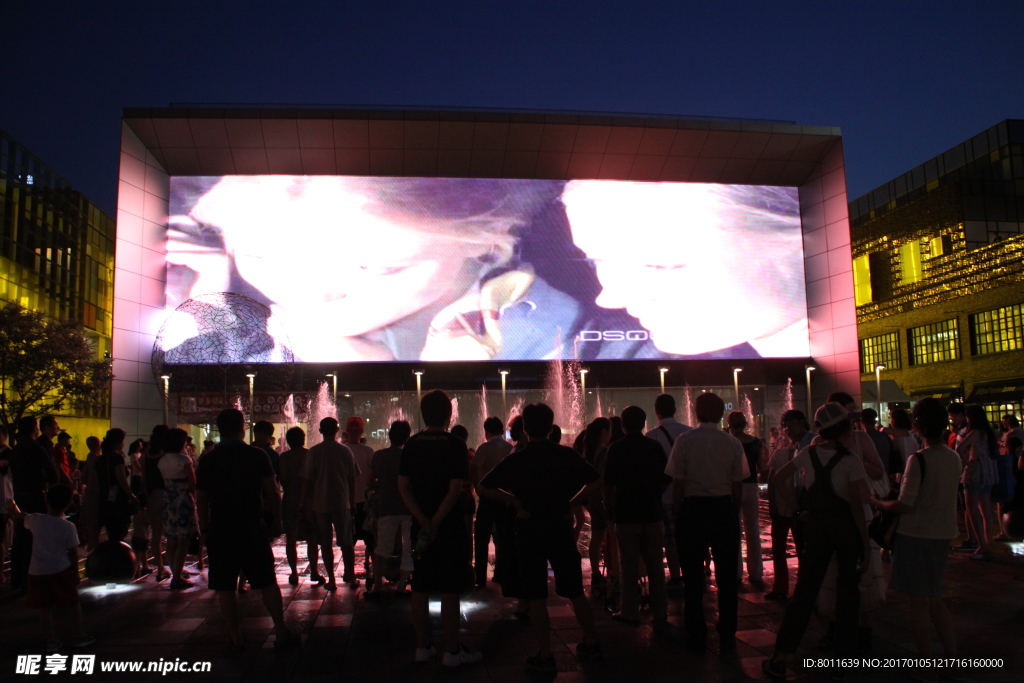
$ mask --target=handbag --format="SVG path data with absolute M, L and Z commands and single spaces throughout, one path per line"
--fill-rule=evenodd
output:
M 901 514 L 889 511 L 880 511 L 868 525 L 868 536 L 882 549 L 891 550 Z M 926 465 L 922 450 L 914 454 L 919 462 L 921 485 L 925 481 Z M 898 500 L 898 491 L 893 491 L 884 500 Z

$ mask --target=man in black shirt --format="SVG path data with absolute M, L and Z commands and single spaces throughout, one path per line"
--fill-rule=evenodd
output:
M 430 638 L 429 593 L 441 593 L 441 617 L 444 642 L 443 665 L 450 667 L 479 662 L 483 655 L 463 649 L 458 640 L 459 613 L 459 594 L 468 587 L 471 574 L 469 533 L 457 504 L 461 494 L 463 483 L 468 477 L 468 453 L 466 443 L 446 431 L 452 415 L 451 399 L 442 391 L 435 390 L 423 395 L 420 406 L 425 430 L 408 439 L 400 457 L 398 486 L 401 497 L 413 518 L 412 535 L 416 542 L 412 583 L 411 611 L 417 640 L 416 662 L 428 662 L 435 653 Z
M 267 454 L 276 477 L 280 475 L 280 456 L 271 444 L 275 428 L 273 424 L 265 420 L 260 420 L 253 425 L 253 440 L 252 445 L 262 450 Z
M 604 478 L 607 503 L 619 545 L 622 588 L 621 611 L 613 618 L 634 626 L 639 624 L 638 567 L 642 557 L 649 578 L 651 609 L 656 623 L 667 620 L 667 596 L 662 555 L 664 532 L 662 497 L 672 479 L 665 474 L 667 457 L 661 444 L 643 435 L 647 413 L 637 406 L 630 406 L 622 411 L 622 424 L 625 436 L 609 446 Z
M 245 423 L 243 414 L 235 409 L 226 409 L 219 414 L 217 420 L 222 442 L 200 461 L 196 477 L 196 499 L 200 528 L 205 537 L 209 563 L 209 587 L 216 592 L 233 646 L 237 649 L 244 647 L 244 637 L 239 628 L 235 591 L 240 571 L 244 573 L 251 587 L 262 592 L 262 599 L 275 624 L 275 648 L 297 644 L 298 638 L 287 630 L 284 624 L 281 594 L 276 579 L 270 532 L 264 519 L 264 499 L 270 502 L 271 528 L 280 528 L 280 499 L 275 476 L 269 459 L 264 451 L 244 443 Z
M 555 661 L 550 648 L 550 622 L 547 610 L 547 569 L 549 562 L 554 572 L 556 594 L 571 600 L 577 618 L 584 633 L 584 641 L 577 646 L 577 653 L 581 658 L 599 656 L 601 649 L 595 633 L 592 610 L 583 590 L 581 559 L 574 538 L 572 508 L 587 500 L 600 486 L 599 474 L 572 449 L 553 443 L 548 439 L 554 420 L 553 411 L 545 404 L 530 404 L 523 411 L 524 430 L 529 441 L 523 449 L 509 455 L 482 480 L 477 490 L 480 494 L 512 505 L 517 512 L 515 542 L 523 598 L 530 603 L 531 625 L 538 643 L 539 655 L 527 659 L 528 668 L 549 672 L 555 671 Z
M 8 455 L 14 499 L 19 509 L 26 513 L 46 513 L 45 491 L 52 485 L 58 483 L 58 474 L 52 458 L 38 442 L 40 431 L 35 417 L 26 416 L 19 420 L 17 426 L 16 445 Z M 22 520 L 16 520 L 11 547 L 11 583 L 14 591 L 26 587 L 32 545 L 31 532 L 26 530 Z

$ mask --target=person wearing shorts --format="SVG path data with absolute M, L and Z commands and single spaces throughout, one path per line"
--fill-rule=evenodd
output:
M 367 482 L 377 491 L 378 509 L 376 554 L 372 565 L 374 580 L 370 594 L 379 595 L 383 588 L 384 576 L 388 561 L 395 553 L 396 546 L 400 546 L 401 560 L 397 592 L 403 594 L 414 566 L 412 554 L 412 519 L 398 489 L 398 477 L 402 450 L 411 435 L 411 427 L 407 421 L 401 420 L 392 423 L 389 429 L 390 447 L 376 452 L 372 458 Z
M 480 662 L 482 654 L 461 647 L 458 637 L 459 615 L 459 594 L 469 586 L 471 574 L 469 534 L 457 504 L 462 493 L 463 482 L 468 478 L 468 450 L 465 442 L 446 431 L 452 415 L 451 399 L 442 391 L 436 390 L 423 395 L 420 405 L 425 430 L 411 437 L 405 444 L 400 457 L 398 485 L 400 495 L 413 519 L 411 531 L 417 542 L 412 581 L 411 611 L 417 640 L 416 662 L 427 662 L 436 654 L 430 640 L 429 593 L 441 593 L 441 617 L 444 642 L 443 666 L 453 667 Z
M 245 419 L 240 410 L 226 409 L 218 415 L 217 422 L 222 442 L 200 461 L 196 477 L 196 502 L 200 529 L 205 539 L 209 563 L 209 589 L 216 591 L 221 610 L 233 648 L 241 652 L 246 641 L 240 630 L 235 591 L 241 571 L 253 589 L 261 591 L 263 602 L 274 623 L 275 648 L 296 645 L 299 639 L 284 626 L 281 592 L 277 583 L 271 544 L 271 529 L 280 529 L 280 496 L 274 471 L 264 450 L 245 444 Z M 264 497 L 270 503 L 271 528 L 264 519 Z
M 496 466 L 479 484 L 478 494 L 511 505 L 516 511 L 515 541 L 522 598 L 529 602 L 532 629 L 537 642 L 538 654 L 527 659 L 527 668 L 549 673 L 556 671 L 555 661 L 550 648 L 550 622 L 547 610 L 548 584 L 547 571 L 549 563 L 555 573 L 555 593 L 570 600 L 585 637 L 576 650 L 581 658 L 598 656 L 602 650 L 595 631 L 592 609 L 584 594 L 581 561 L 575 540 L 572 508 L 590 499 L 601 483 L 598 472 L 573 450 L 547 440 L 555 418 L 552 411 L 545 403 L 525 406 L 522 417 L 529 442 L 522 450 L 512 453 Z
M 72 490 L 65 484 L 55 484 L 46 493 L 47 512 L 24 514 L 12 503 L 11 516 L 24 523 L 24 528 L 32 533 L 33 543 L 27 579 L 26 606 L 39 610 L 42 633 L 47 643 L 47 652 L 51 654 L 58 652 L 61 646 L 53 621 L 53 608 L 68 609 L 73 628 L 76 634 L 70 642 L 71 647 L 82 647 L 93 644 L 96 639 L 85 634 L 77 586 L 79 581 L 77 548 L 79 541 L 76 527 L 63 516 L 72 500 Z

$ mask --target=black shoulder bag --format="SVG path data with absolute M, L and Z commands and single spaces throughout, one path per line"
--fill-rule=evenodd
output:
M 871 540 L 875 541 L 882 549 L 891 550 L 898 526 L 901 513 L 886 511 L 881 511 L 872 520 L 868 527 L 868 533 Z M 919 494 L 924 482 L 926 470 L 926 461 L 923 456 L 923 451 L 919 451 L 914 454 L 919 462 L 920 474 Z M 898 499 L 898 492 L 892 492 L 890 499 Z

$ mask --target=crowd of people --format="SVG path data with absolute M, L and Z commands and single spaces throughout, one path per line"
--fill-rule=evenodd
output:
M 219 443 L 206 442 L 199 455 L 186 431 L 161 425 L 126 447 L 126 433 L 116 428 L 86 440 L 87 456 L 79 460 L 53 416 L 18 421 L 13 449 L 0 426 L 0 493 L 4 500 L 3 529 L 13 525 L 10 582 L 39 613 L 50 652 L 61 648 L 52 618 L 53 608 L 71 608 L 72 648 L 94 642 L 83 630 L 78 598 L 78 548 L 90 552 L 101 540 L 127 541 L 140 559 L 140 570 L 178 590 L 193 586 L 184 564 L 191 553 L 217 596 L 232 648 L 243 649 L 235 593 L 258 590 L 275 626 L 274 647 L 295 646 L 299 638 L 285 626 L 271 543 L 284 535 L 290 585 L 299 584 L 298 544 L 305 543 L 311 584 L 337 591 L 334 546 L 341 548 L 341 582 L 357 587 L 356 542 L 364 543 L 365 599 L 408 597 L 416 636 L 415 661 L 428 662 L 438 654 L 431 631 L 428 597 L 441 594 L 441 664 L 453 667 L 479 662 L 483 655 L 459 643 L 459 597 L 492 582 L 517 603 L 516 616 L 529 621 L 537 646 L 526 666 L 540 672 L 555 672 L 547 607 L 549 565 L 556 594 L 570 601 L 584 637 L 575 651 L 581 659 L 601 657 L 592 599 L 602 600 L 617 621 L 637 627 L 647 612 L 655 627 L 667 627 L 669 590 L 683 583 L 686 646 L 701 653 L 709 645 L 704 605 L 712 566 L 717 589 L 719 649 L 735 650 L 740 586 L 745 574 L 750 589 L 787 604 L 774 655 L 763 663 L 766 676 L 784 679 L 814 613 L 825 616 L 830 626 L 822 643 L 843 657 L 871 651 L 873 618 L 887 596 L 883 561 L 892 561 L 888 589 L 908 594 L 912 628 L 921 656 L 929 656 L 934 628 L 947 658 L 957 655 L 954 630 L 943 600 L 945 566 L 962 508 L 967 535 L 957 549 L 985 561 L 999 539 L 994 504 L 1010 506 L 1024 456 L 1024 433 L 1013 415 L 1004 416 L 999 437 L 981 407 L 921 400 L 910 410 L 892 409 L 889 429 L 880 430 L 875 410 L 859 410 L 852 396 L 835 392 L 810 420 L 799 410 L 786 410 L 767 445 L 750 433 L 746 417 L 713 393 L 702 393 L 695 402 L 696 428 L 677 421 L 675 398 L 663 393 L 653 403 L 655 422 L 638 406 L 628 406 L 618 417 L 598 417 L 567 447 L 549 406 L 531 403 L 507 427 L 495 416 L 484 421 L 484 442 L 472 450 L 468 429 L 450 425 L 453 404 L 443 391 L 430 391 L 421 399 L 422 430 L 415 433 L 406 420 L 390 425 L 390 446 L 376 452 L 365 443 L 363 419 L 326 417 L 316 426 L 323 440 L 307 449 L 304 430 L 289 428 L 279 453 L 271 422 L 253 424 L 250 444 L 244 414 L 229 408 L 218 415 Z M 765 586 L 759 520 L 762 483 L 766 483 L 774 583 Z M 787 546 L 791 534 L 800 568 L 791 594 Z M 590 596 L 585 591 L 583 554 L 589 559 Z

